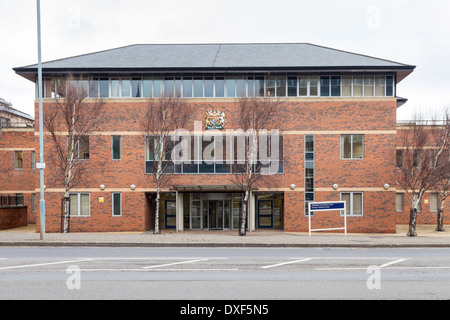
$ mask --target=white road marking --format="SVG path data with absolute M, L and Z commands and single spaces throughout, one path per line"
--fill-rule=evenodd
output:
M 185 261 L 170 263 L 157 265 L 145 267 L 142 268 L 144 269 L 149 269 L 160 268 L 162 267 L 175 265 L 186 264 L 210 260 L 206 258 L 204 259 L 200 259 Z
M 303 259 L 299 260 L 284 262 L 280 263 L 266 266 L 260 267 L 263 269 L 267 269 L 276 267 L 284 265 L 297 263 L 302 262 L 309 261 L 313 259 L 311 258 L 306 258 L 308 259 Z
M 80 259 L 78 260 L 64 261 L 47 263 L 33 264 L 27 265 L 13 266 L 0 268 L 0 270 L 7 270 L 25 268 L 36 267 L 40 266 L 55 265 L 61 264 L 76 263 L 95 260 L 93 259 Z
M 400 259 L 393 261 L 382 265 L 380 266 L 379 267 L 379 268 L 383 268 L 397 263 L 402 262 L 408 259 Z

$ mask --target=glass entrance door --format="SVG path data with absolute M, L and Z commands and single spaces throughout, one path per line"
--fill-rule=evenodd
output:
M 223 230 L 224 228 L 223 223 L 224 219 L 224 201 L 222 200 L 210 200 L 209 203 L 209 224 L 210 230 Z

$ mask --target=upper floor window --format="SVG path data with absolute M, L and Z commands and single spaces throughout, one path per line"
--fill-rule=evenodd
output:
M 16 170 L 22 170 L 23 168 L 23 151 L 15 151 L 14 154 L 14 165 Z
M 78 87 L 88 93 L 87 96 L 91 98 L 99 97 L 122 98 L 143 98 L 175 95 L 188 98 L 209 98 L 264 97 L 381 97 L 394 95 L 394 77 L 382 75 L 363 75 L 321 76 L 270 75 L 266 76 L 217 76 L 161 77 L 95 78 L 90 81 L 83 79 L 72 80 Z M 59 98 L 64 96 L 64 79 L 59 78 L 55 79 L 44 79 L 44 98 Z
M 364 153 L 364 135 L 341 135 L 341 159 L 363 159 Z
M 2 117 L 0 117 L 0 128 L 6 128 L 10 126 L 10 120 L 6 118 Z

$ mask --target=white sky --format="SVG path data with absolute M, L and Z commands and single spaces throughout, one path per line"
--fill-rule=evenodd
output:
M 410 100 L 397 111 L 399 120 L 410 119 L 415 111 L 438 112 L 450 106 L 450 77 L 447 73 L 450 68 L 450 0 L 317 0 L 313 1 L 299 0 L 163 0 L 41 0 L 42 34 L 42 60 L 46 61 L 138 43 L 179 43 L 306 42 L 377 57 L 417 66 L 415 72 L 399 84 L 397 95 Z M 12 103 L 14 107 L 34 116 L 34 84 L 13 73 L 13 68 L 37 63 L 37 43 L 36 0 L 0 0 L 0 97 Z

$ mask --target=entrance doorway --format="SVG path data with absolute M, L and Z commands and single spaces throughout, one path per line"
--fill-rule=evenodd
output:
M 231 228 L 230 223 L 230 217 L 231 213 L 230 206 L 230 200 L 210 200 L 204 201 L 205 206 L 207 205 L 208 209 L 208 213 L 209 227 L 210 230 L 222 230 Z

